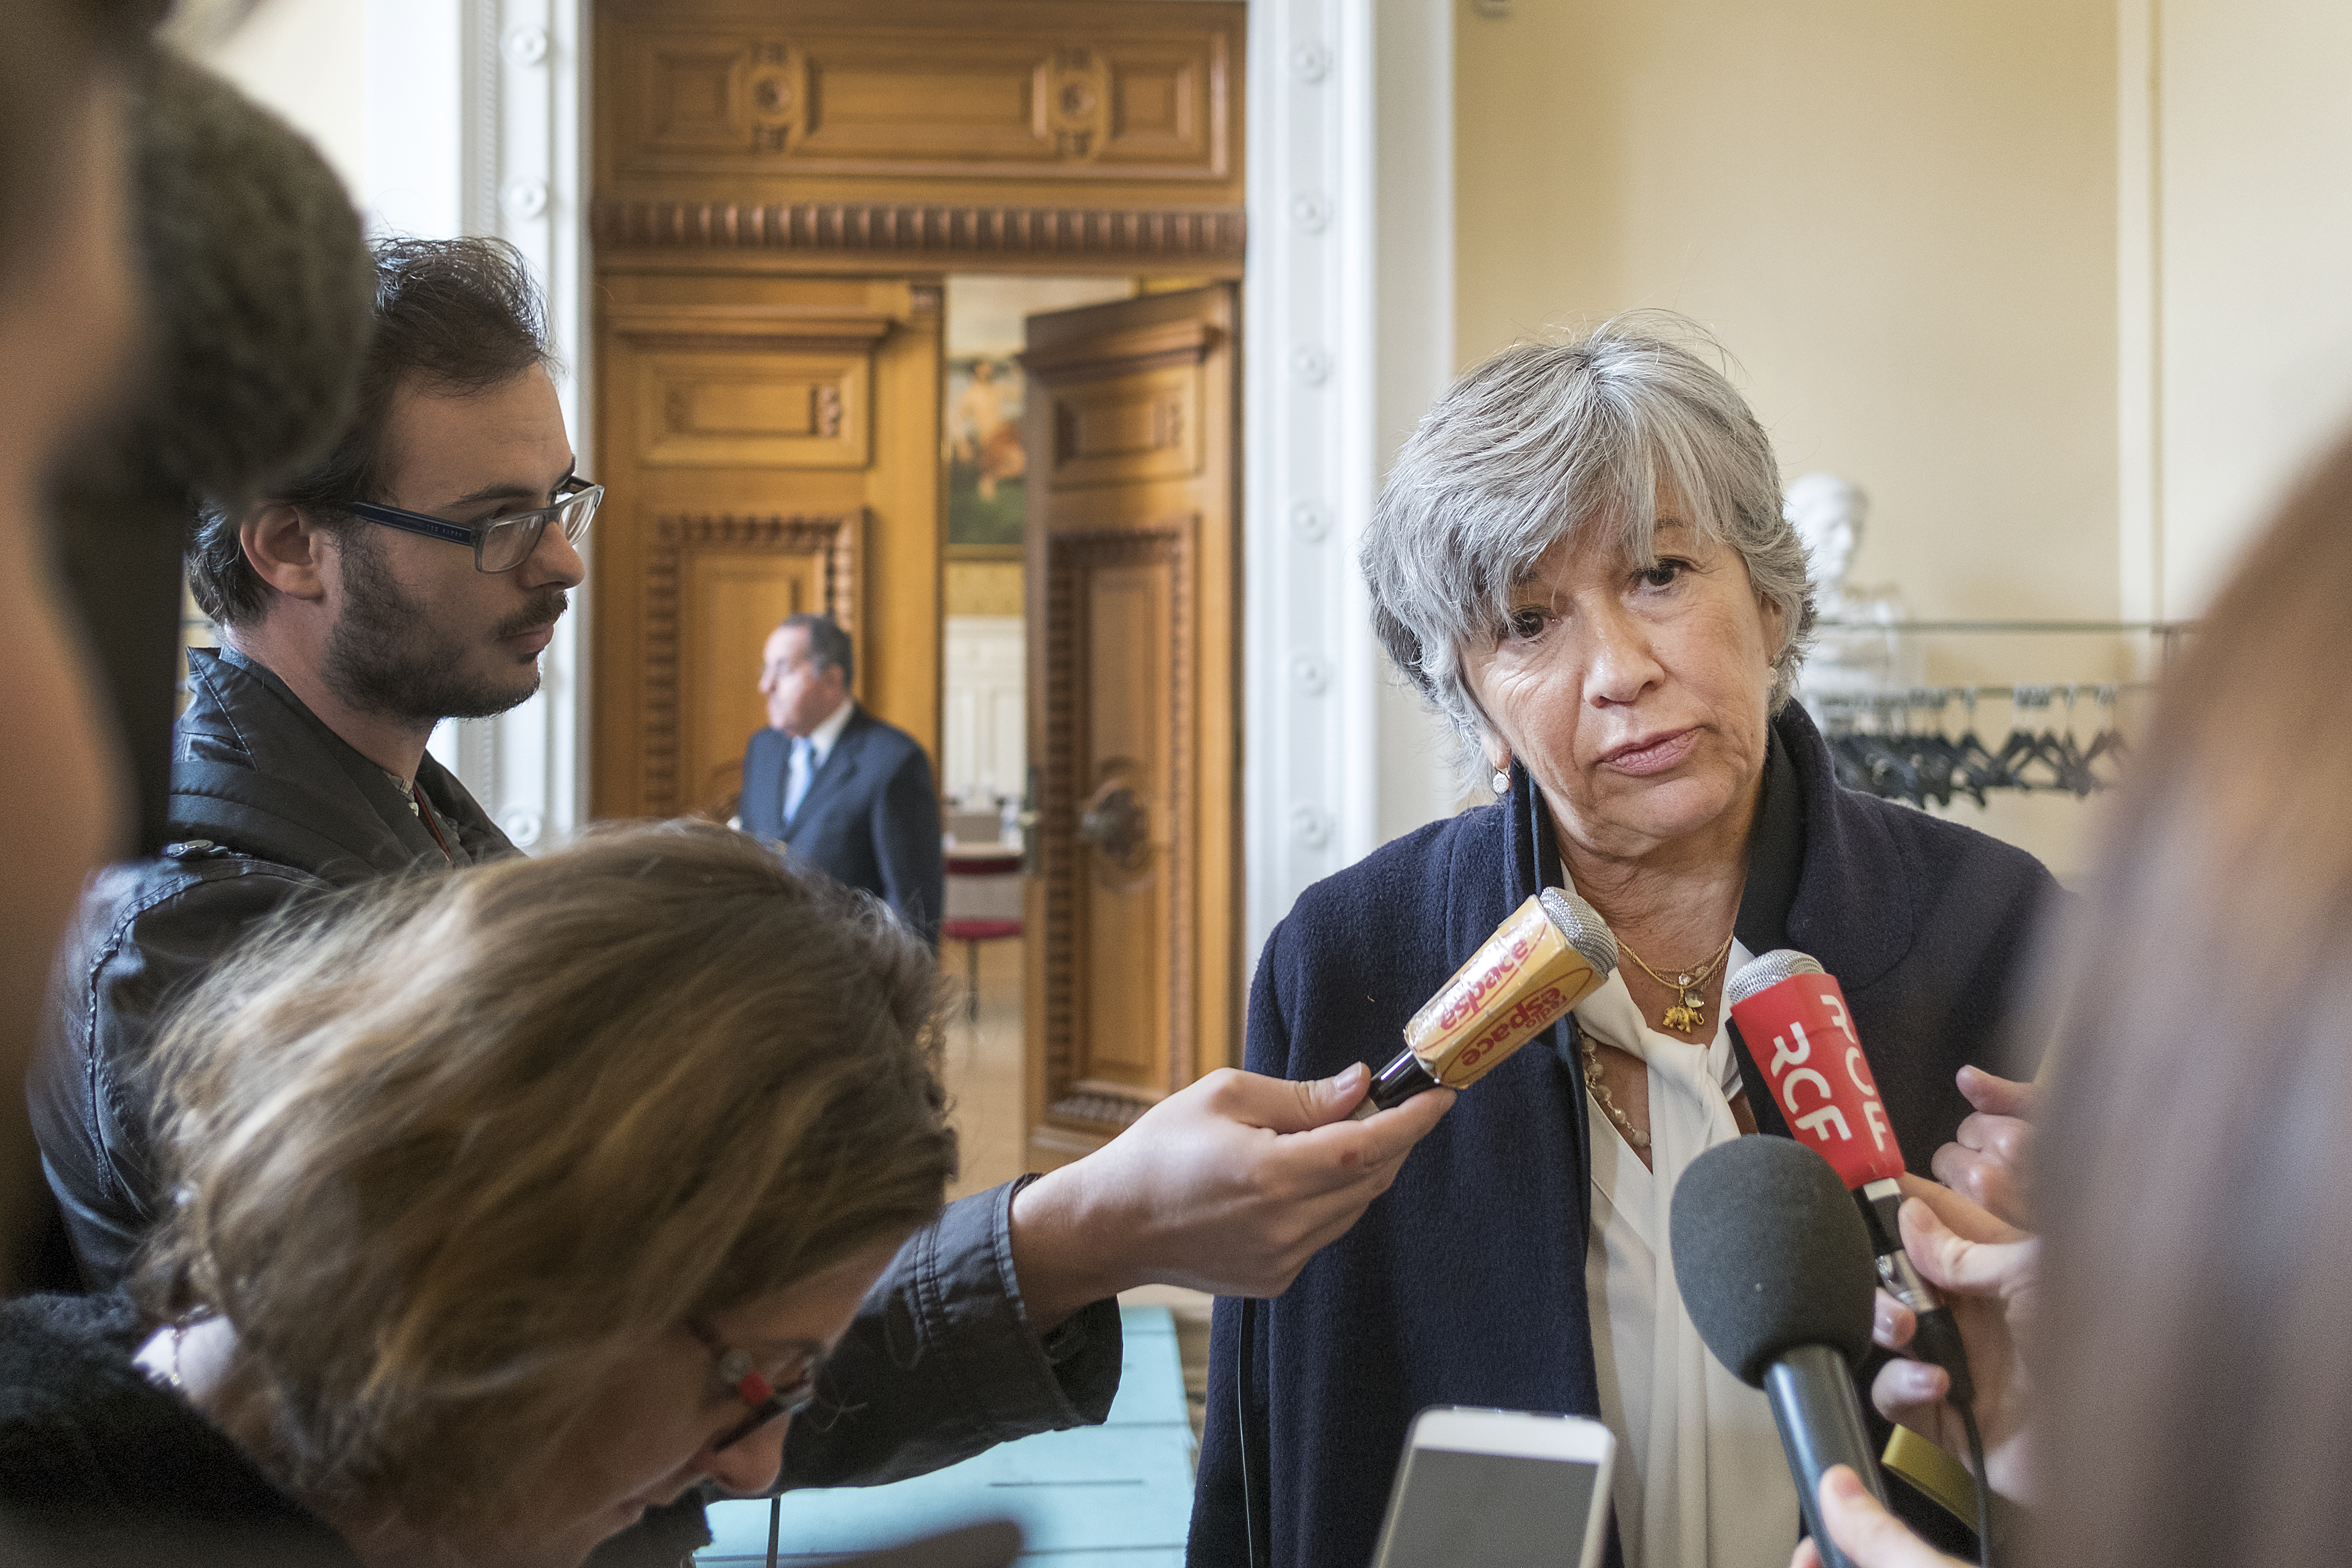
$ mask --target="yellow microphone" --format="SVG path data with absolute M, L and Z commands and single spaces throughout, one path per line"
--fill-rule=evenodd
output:
M 1553 887 L 1526 900 L 1406 1024 L 1405 1048 L 1374 1077 L 1370 1092 L 1349 1119 L 1362 1119 L 1440 1085 L 1458 1090 L 1469 1087 L 1605 983 L 1619 963 L 1618 944 L 1594 908 L 1571 891 Z

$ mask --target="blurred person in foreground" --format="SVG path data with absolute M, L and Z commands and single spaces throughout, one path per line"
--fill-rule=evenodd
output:
M 47 680 L 37 633 L 26 689 L 58 699 L 94 686 L 98 711 L 71 740 L 10 752 L 53 768 L 52 781 L 83 813 L 131 805 L 129 831 L 109 852 L 152 854 L 165 842 L 180 645 L 182 559 L 201 494 L 235 503 L 312 459 L 346 423 L 373 308 L 372 272 L 358 215 L 322 158 L 306 141 L 220 79 L 161 48 L 135 49 L 142 29 L 118 23 L 125 149 L 131 183 L 131 257 L 142 306 L 138 371 L 49 468 L 45 487 L 53 504 L 53 549 L 38 581 L 54 584 L 86 633 L 69 669 Z M 80 750 L 121 737 L 131 800 L 121 803 L 74 776 Z M 66 1284 L 77 1277 L 63 1226 L 50 1225 L 21 1272 L 28 1279 Z M 79 340 L 79 317 L 46 323 L 24 365 L 35 386 L 48 344 Z M 71 840 L 22 834 L 38 894 L 46 852 Z M 13 944 L 10 961 L 47 967 L 50 941 Z M 37 1016 L 29 994 L 8 1021 L 21 1028 Z M 68 316 L 79 308 L 71 282 L 56 292 Z M 76 883 L 89 865 L 57 862 Z
M 2352 443 L 2328 454 L 2245 557 L 2168 681 L 2080 907 L 2066 923 L 2041 1019 L 2053 1057 L 2032 1170 L 2040 1248 L 1988 1230 L 1940 1201 L 1944 1223 L 1906 1203 L 1904 1225 L 1915 1260 L 1972 1297 L 1964 1326 L 1975 1366 L 2003 1364 L 2021 1336 L 2033 1385 L 2031 1423 L 2003 1422 L 2024 1460 L 2007 1474 L 1990 1455 L 1995 1490 L 2032 1509 L 2011 1561 L 2072 1568 L 2151 1568 L 2229 1562 L 2305 1568 L 2342 1562 L 2352 1530 L 2352 1473 L 2342 1441 L 2352 1422 L 2352 1363 L 2341 1321 L 2352 1287 L 2352 838 L 2343 821 L 2352 786 L 2352 727 L 2338 716 L 2352 676 L 2342 605 L 2352 588 Z M 1834 1539 L 1865 1568 L 1948 1565 L 1834 1471 L 1822 1494 Z M 1938 1437 L 1940 1372 L 1882 1373 L 1879 1403 Z
M 0 692 L 0 812 L 10 827 L 10 893 L 0 904 L 0 1067 L 13 1083 L 30 1048 L 51 953 L 88 871 L 121 850 L 129 815 L 121 737 L 92 667 L 87 633 L 62 587 L 51 488 L 68 449 L 112 407 L 124 383 L 140 303 L 128 198 L 130 140 L 124 121 L 132 69 L 130 55 L 163 6 L 82 0 L 0 0 L 0 361 L 8 371 L 0 380 L 0 624 L 9 629 L 11 671 Z M 29 1188 L 30 1148 L 17 1101 L 0 1114 L 0 1244 L 16 1240 L 20 1199 Z
M 2032 857 L 1978 831 L 1839 787 L 1823 741 L 1790 696 L 1813 614 L 1803 547 L 1787 518 L 1770 440 L 1685 322 L 1639 317 L 1610 322 L 1574 342 L 1518 344 L 1465 373 L 1428 413 L 1392 468 L 1362 552 L 1376 628 L 1389 654 L 1483 758 L 1498 801 L 1410 834 L 1306 893 L 1268 939 L 1250 996 L 1248 1067 L 1309 1081 L 1393 1054 L 1402 1024 L 1519 903 L 1548 885 L 1570 885 L 1606 918 L 1624 956 L 1614 976 L 1550 1034 L 1497 1067 L 1433 1132 L 1365 1219 L 1264 1307 L 1219 1303 L 1191 1562 L 1357 1565 L 1371 1555 L 1392 1469 L 1415 1411 L 1452 1404 L 1556 1411 L 1603 1419 L 1618 1438 L 1612 1559 L 1639 1568 L 1779 1568 L 1798 1539 L 1798 1504 L 1767 1400 L 1715 1364 L 1684 1311 L 1664 1244 L 1673 1184 L 1712 1145 L 1787 1124 L 1722 1024 L 1722 983 L 1751 956 L 1785 946 L 1808 951 L 1842 980 L 1896 1135 L 1916 1158 L 1953 1139 L 1972 1108 L 1955 1079 L 1994 1050 L 2032 915 L 2053 883 Z
M 574 1565 L 603 1540 L 703 1485 L 751 1495 L 775 1486 L 793 1413 L 855 1397 L 823 1369 L 869 1289 L 909 1235 L 937 1216 L 956 1155 L 934 1070 L 937 989 L 929 951 L 887 916 L 719 828 L 680 823 L 597 832 L 550 855 L 399 879 L 284 913 L 210 976 L 157 1043 L 158 1158 L 174 1200 L 144 1249 L 131 1295 L 24 1298 L 0 1306 L 0 1514 L 61 1560 L 128 1561 L 143 1546 L 202 1561 Z

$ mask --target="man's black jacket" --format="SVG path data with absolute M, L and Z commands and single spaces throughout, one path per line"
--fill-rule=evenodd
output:
M 437 821 L 429 828 L 392 778 L 320 722 L 275 674 L 231 651 L 190 651 L 191 702 L 175 727 L 167 854 L 108 867 L 91 882 L 55 972 L 43 1041 L 26 1084 L 47 1178 L 60 1205 L 85 1280 L 96 1290 L 118 1284 L 158 1209 L 138 1067 L 168 1009 L 224 954 L 268 915 L 303 894 L 356 884 L 418 864 L 467 863 L 516 851 L 457 780 L 427 755 L 415 781 Z

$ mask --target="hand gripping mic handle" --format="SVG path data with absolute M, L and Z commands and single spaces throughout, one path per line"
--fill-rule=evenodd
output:
M 1381 1111 L 1391 1109 L 1415 1095 L 1441 1086 L 1440 1082 L 1409 1047 L 1401 1051 L 1373 1077 L 1365 1097 L 1351 1113 L 1350 1120 L 1363 1120 Z
M 1883 1288 L 1915 1314 L 1916 1326 L 1909 1354 L 1945 1369 L 1949 1380 L 1948 1400 L 1958 1408 L 1973 1404 L 1973 1383 L 1964 1345 L 1953 1314 L 1932 1286 L 1920 1276 L 1902 1244 L 1897 1218 L 1902 1197 L 1898 1184 L 1892 1181 L 1874 1181 L 1854 1194 L 1872 1240 L 1875 1265 Z

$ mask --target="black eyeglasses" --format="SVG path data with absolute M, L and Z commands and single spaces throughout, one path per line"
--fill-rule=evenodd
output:
M 755 1368 L 749 1352 L 725 1344 L 700 1321 L 689 1321 L 688 1328 L 716 1359 L 718 1375 L 751 1410 L 742 1420 L 722 1432 L 711 1444 L 712 1452 L 722 1451 L 751 1436 L 779 1418 L 799 1415 L 815 1402 L 818 1359 L 812 1357 L 801 1366 L 792 1382 L 779 1388 Z
M 476 526 L 461 525 L 405 509 L 362 502 L 337 502 L 337 508 L 371 522 L 473 549 L 477 571 L 494 575 L 516 569 L 530 557 L 551 520 L 559 526 L 567 542 L 575 545 L 583 538 L 604 496 L 604 487 L 574 476 L 559 487 L 556 505 L 501 517 Z

